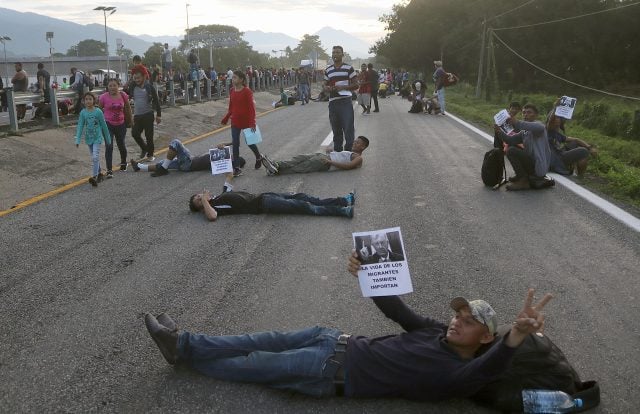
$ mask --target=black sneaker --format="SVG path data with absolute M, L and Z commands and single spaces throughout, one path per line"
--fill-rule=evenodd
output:
M 88 181 L 93 187 L 97 187 L 98 182 L 97 177 L 90 177 L 88 180 Z
M 254 169 L 260 169 L 262 165 L 262 161 L 263 157 L 261 154 L 260 158 L 257 158 L 255 162 Z
M 108 170 L 106 174 L 106 179 L 110 179 L 113 178 L 113 172 L 112 170 Z
M 133 158 L 132 160 L 131 158 L 130 163 L 135 173 L 140 171 L 140 169 L 137 164 L 137 163 Z
M 127 171 L 127 164 L 125 161 L 124 163 L 120 163 L 120 171 Z
M 147 153 L 144 149 L 140 154 L 140 155 L 139 159 L 141 160 L 146 158 Z
M 233 177 L 238 177 L 243 175 L 243 173 L 241 169 L 240 168 L 236 168 L 233 173 Z
M 168 173 L 170 172 L 161 165 L 157 165 L 156 168 L 156 170 L 150 175 L 153 177 L 157 177 L 166 175 L 170 174 Z
M 262 164 L 266 169 L 269 175 L 276 175 L 280 172 L 279 171 L 276 164 L 265 155 L 263 154 L 261 160 Z

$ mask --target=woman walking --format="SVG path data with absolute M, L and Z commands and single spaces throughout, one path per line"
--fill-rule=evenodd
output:
M 111 137 L 102 112 L 99 108 L 95 107 L 96 99 L 92 92 L 87 92 L 83 98 L 85 108 L 80 111 L 75 140 L 77 148 L 79 146 L 82 136 L 83 130 L 85 140 L 92 158 L 92 177 L 88 179 L 90 184 L 95 187 L 103 178 L 100 167 L 100 146 L 104 138 L 106 144 L 111 144 Z
M 125 139 L 127 126 L 125 120 L 125 114 L 128 109 L 129 116 L 131 116 L 131 110 L 128 103 L 129 97 L 125 92 L 120 92 L 117 79 L 109 79 L 107 89 L 109 93 L 103 93 L 99 98 L 99 107 L 103 110 L 106 123 L 110 134 L 111 142 L 105 145 L 105 156 L 107 171 L 106 178 L 113 178 L 112 168 L 113 158 L 113 140 L 115 139 L 120 155 L 120 171 L 126 171 L 127 167 L 127 152 L 125 143 Z
M 241 71 L 234 71 L 232 78 L 232 87 L 230 92 L 228 112 L 221 121 L 221 125 L 226 125 L 230 118 L 231 120 L 234 178 L 243 174 L 239 166 L 239 156 L 240 134 L 243 129 L 250 128 L 254 133 L 256 129 L 255 112 L 255 104 L 252 91 L 246 85 L 246 74 Z M 261 168 L 262 156 L 259 151 L 257 145 L 253 144 L 248 146 L 256 157 L 255 169 Z

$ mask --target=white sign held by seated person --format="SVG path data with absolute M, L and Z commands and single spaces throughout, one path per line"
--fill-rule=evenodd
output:
M 352 233 L 354 247 L 361 262 L 361 266 L 358 272 L 358 277 L 361 290 L 364 297 L 397 295 L 413 292 L 413 289 L 400 228 L 395 227 L 373 231 Z
M 555 110 L 555 115 L 566 119 L 571 119 L 576 105 L 577 99 L 572 97 L 562 96 L 558 105 Z
M 495 124 L 499 126 L 504 133 L 508 135 L 512 135 L 514 133 L 514 129 L 512 125 L 507 122 L 510 117 L 508 110 L 504 109 L 494 115 L 494 120 Z
M 228 145 L 222 148 L 218 148 L 210 149 L 209 152 L 211 165 L 211 169 L 212 175 L 215 175 L 233 172 L 232 160 L 231 153 L 231 149 Z

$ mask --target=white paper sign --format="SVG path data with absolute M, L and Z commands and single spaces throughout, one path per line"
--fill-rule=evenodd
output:
M 494 119 L 495 125 L 499 126 L 505 134 L 510 135 L 514 132 L 513 126 L 506 121 L 510 118 L 510 116 L 507 110 L 504 109 L 494 115 Z
M 352 233 L 354 246 L 362 264 L 358 273 L 359 284 L 364 297 L 397 295 L 413 292 L 412 284 L 400 229 L 399 227 L 380 230 Z
M 231 149 L 229 146 L 225 146 L 225 147 L 221 149 L 217 148 L 211 149 L 209 151 L 211 165 L 211 169 L 212 175 L 214 175 L 233 172 L 232 160 L 231 153 Z
M 571 119 L 574 110 L 576 105 L 577 99 L 572 97 L 562 96 L 558 105 L 555 110 L 555 115 L 567 119 Z

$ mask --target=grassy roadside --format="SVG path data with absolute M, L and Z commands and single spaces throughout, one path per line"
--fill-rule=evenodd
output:
M 572 177 L 584 186 L 608 196 L 620 203 L 630 205 L 637 213 L 640 208 L 640 141 L 631 139 L 607 135 L 597 129 L 587 128 L 576 121 L 569 121 L 565 129 L 569 136 L 578 137 L 597 147 L 599 152 L 598 157 L 592 159 L 583 180 Z M 489 133 L 493 134 L 493 115 L 507 106 L 510 100 L 533 103 L 539 108 L 542 115 L 551 109 L 556 96 L 537 94 L 512 93 L 510 97 L 506 96 L 493 102 L 475 98 L 475 89 L 469 85 L 461 84 L 447 89 L 447 109 Z M 598 105 L 605 101 L 605 105 L 617 113 L 633 111 L 634 107 L 618 100 L 578 96 L 577 113 L 581 105 Z

